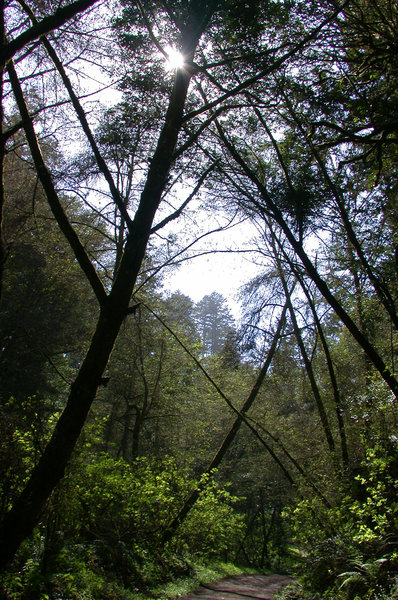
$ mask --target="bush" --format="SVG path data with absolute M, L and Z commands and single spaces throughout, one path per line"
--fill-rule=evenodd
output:
M 3 583 L 4 596 L 8 599 L 45 597 L 74 599 L 81 598 L 125 598 L 120 590 L 149 592 L 150 586 L 178 577 L 189 577 L 192 573 L 189 556 L 220 557 L 233 544 L 242 526 L 242 518 L 233 510 L 236 498 L 212 479 L 206 480 L 201 497 L 167 549 L 162 549 L 160 543 L 163 532 L 186 498 L 198 483 L 186 471 L 179 469 L 173 459 L 167 457 L 161 460 L 138 458 L 131 465 L 122 459 L 116 459 L 104 453 L 95 455 L 88 446 L 75 457 L 67 474 L 53 495 L 47 507 L 46 516 L 30 542 L 24 546 L 14 564 L 14 570 Z
M 366 457 L 361 466 L 360 473 L 355 476 L 351 494 L 347 494 L 347 486 L 342 489 L 336 506 L 328 508 L 317 498 L 303 500 L 286 515 L 290 522 L 295 540 L 299 546 L 305 569 L 305 580 L 310 588 L 335 598 L 336 596 L 352 600 L 359 598 L 368 600 L 381 598 L 393 588 L 398 568 L 398 482 L 397 474 L 398 456 L 397 442 L 390 440 L 387 444 L 375 443 L 373 447 L 367 450 Z

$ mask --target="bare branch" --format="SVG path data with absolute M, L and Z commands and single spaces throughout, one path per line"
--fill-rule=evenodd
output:
M 209 173 L 214 170 L 217 163 L 213 163 L 201 176 L 198 181 L 193 191 L 182 204 L 175 212 L 168 216 L 155 226 L 151 229 L 151 234 L 156 232 L 172 221 L 178 218 L 189 203 L 196 195 Z
M 247 88 L 278 69 L 286 60 L 295 55 L 301 50 L 319 34 L 326 25 L 333 21 L 349 2 L 351 0 L 346 0 L 343 4 L 336 9 L 333 13 L 309 34 L 302 39 L 299 43 L 294 45 L 291 49 L 276 60 L 269 66 L 258 73 L 242 82 L 224 94 L 214 100 L 209 102 L 200 108 L 186 114 L 183 119 L 184 123 L 203 113 L 215 107 L 226 100 L 246 90 Z
M 95 4 L 99 0 L 76 0 L 76 1 L 56 10 L 52 15 L 47 16 L 4 46 L 0 51 L 0 64 L 4 65 L 20 50 L 29 43 L 61 26 L 71 19 L 79 13 L 84 11 L 91 6 Z
M 51 209 L 63 233 L 67 239 L 74 253 L 77 260 L 91 285 L 100 305 L 105 302 L 107 295 L 99 277 L 75 231 L 71 225 L 63 209 L 53 183 L 50 173 L 45 164 L 36 135 L 32 119 L 29 114 L 20 83 L 12 61 L 9 61 L 7 69 L 16 101 L 20 112 L 23 123 L 26 136 L 37 172 L 39 178 L 47 197 Z
M 108 167 L 97 145 L 87 120 L 85 112 L 77 96 L 74 91 L 70 80 L 56 52 L 46 37 L 42 35 L 42 42 L 54 64 L 66 88 L 83 130 L 88 140 L 95 157 L 98 167 L 103 174 L 107 182 L 114 201 L 117 206 L 130 231 L 132 222 L 129 216 L 124 202 L 114 182 Z M 18 0 L 31 19 L 34 24 L 38 23 L 32 11 L 23 0 Z

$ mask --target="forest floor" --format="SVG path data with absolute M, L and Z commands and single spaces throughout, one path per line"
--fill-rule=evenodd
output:
M 273 600 L 275 593 L 280 591 L 282 587 L 292 582 L 292 578 L 288 576 L 275 575 L 241 575 L 229 577 L 210 584 L 203 584 L 194 592 L 180 599 L 183 600 L 246 600 L 250 599 L 261 600 Z

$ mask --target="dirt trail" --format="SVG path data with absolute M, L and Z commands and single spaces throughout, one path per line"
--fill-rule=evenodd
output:
M 246 576 L 234 576 L 209 584 L 203 585 L 196 591 L 180 600 L 246 600 L 250 599 L 261 600 L 273 600 L 275 592 L 280 591 L 283 586 L 291 583 L 292 577 L 277 575 L 248 575 Z

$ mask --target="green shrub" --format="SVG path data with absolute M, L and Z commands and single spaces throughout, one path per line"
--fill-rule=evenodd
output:
M 211 478 L 205 478 L 203 491 L 200 498 L 168 548 L 162 549 L 160 542 L 163 532 L 188 495 L 198 484 L 186 470 L 179 469 L 172 458 L 166 457 L 161 460 L 138 458 L 131 465 L 122 459 L 116 459 L 105 453 L 95 454 L 87 444 L 75 457 L 66 475 L 48 503 L 45 517 L 31 540 L 20 552 L 4 587 L 8 598 L 36 598 L 48 594 L 52 597 L 69 599 L 124 598 L 122 589 L 126 594 L 141 591 L 148 594 L 152 586 L 172 579 L 192 576 L 191 556 L 221 557 L 239 536 L 243 525 L 242 517 L 233 509 L 237 499 Z
M 366 457 L 362 463 L 359 474 L 355 475 L 351 495 L 346 486 L 341 489 L 340 496 L 336 495 L 336 506 L 328 507 L 318 498 L 306 499 L 301 501 L 285 515 L 290 522 L 292 532 L 303 561 L 306 582 L 313 590 L 351 600 L 358 598 L 370 600 L 384 597 L 394 585 L 394 578 L 398 571 L 398 451 L 396 442 L 376 443 L 367 450 Z

